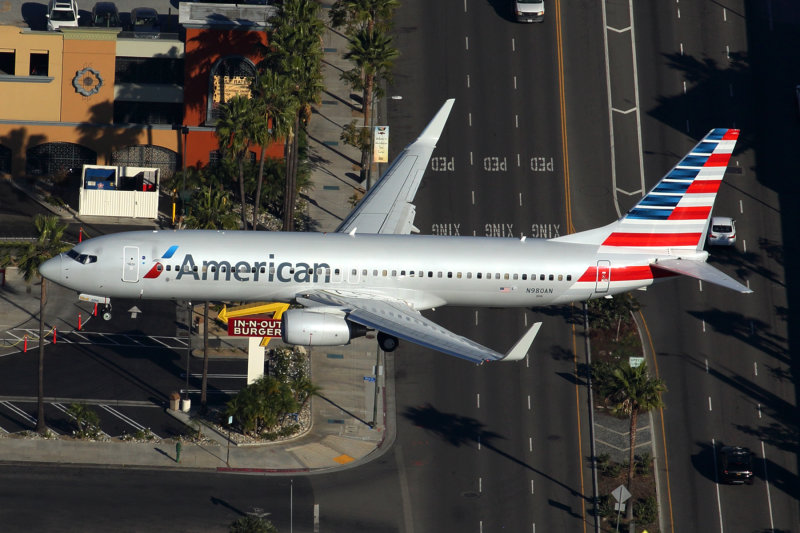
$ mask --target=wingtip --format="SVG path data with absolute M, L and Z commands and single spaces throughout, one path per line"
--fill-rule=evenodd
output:
M 502 360 L 505 361 L 517 361 L 523 359 L 527 354 L 542 324 L 541 322 L 535 322 L 526 332 L 508 352 Z

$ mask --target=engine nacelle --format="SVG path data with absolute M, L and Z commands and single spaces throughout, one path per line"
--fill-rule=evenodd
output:
M 348 344 L 352 338 L 360 337 L 366 334 L 366 328 L 358 324 L 351 323 L 343 315 L 324 312 L 316 312 L 305 309 L 289 309 L 282 314 L 282 339 L 287 344 L 307 346 L 336 346 Z

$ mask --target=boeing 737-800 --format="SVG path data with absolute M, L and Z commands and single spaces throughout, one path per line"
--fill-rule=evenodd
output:
M 335 233 L 291 233 L 248 231 L 142 231 L 111 234 L 84 241 L 66 253 L 45 262 L 39 272 L 48 279 L 83 294 L 84 299 L 126 298 L 231 301 L 281 301 L 303 305 L 283 313 L 282 333 L 285 343 L 304 345 L 342 345 L 371 329 L 377 331 L 380 347 L 390 352 L 402 339 L 478 363 L 490 360 L 518 360 L 525 356 L 541 324 L 536 322 L 506 354 L 499 353 L 443 328 L 423 316 L 420 311 L 447 305 L 529 308 L 609 296 L 649 286 L 657 280 L 682 274 L 748 293 L 749 289 L 705 262 L 708 255 L 703 248 L 714 201 L 739 133 L 732 129 L 712 129 L 630 212 L 608 226 L 550 239 L 416 236 L 414 197 L 453 105 L 448 99 L 420 136 L 402 152 Z

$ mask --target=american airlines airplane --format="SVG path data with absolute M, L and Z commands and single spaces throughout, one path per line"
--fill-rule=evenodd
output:
M 552 239 L 426 236 L 416 234 L 414 197 L 453 105 L 448 99 L 419 137 L 401 153 L 334 233 L 297 233 L 198 230 L 140 231 L 111 234 L 87 240 L 40 266 L 43 277 L 80 293 L 81 299 L 109 303 L 109 298 L 184 299 L 199 301 L 277 301 L 301 304 L 283 313 L 282 333 L 285 343 L 301 345 L 341 345 L 374 329 L 382 350 L 393 351 L 402 339 L 477 363 L 524 358 L 542 323 L 535 323 L 507 353 L 500 353 L 454 333 L 425 318 L 420 311 L 449 305 L 529 308 L 610 296 L 645 287 L 666 278 L 686 275 L 746 293 L 751 290 L 705 262 L 709 254 L 703 248 L 714 201 L 739 133 L 733 129 L 712 129 L 632 210 L 619 220 L 606 226 Z

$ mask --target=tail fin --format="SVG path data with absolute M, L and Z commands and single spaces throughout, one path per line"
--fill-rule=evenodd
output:
M 607 226 L 561 237 L 554 240 L 592 244 L 615 248 L 642 248 L 693 251 L 702 249 L 716 196 L 740 131 L 733 129 L 718 128 L 712 130 L 621 219 Z

